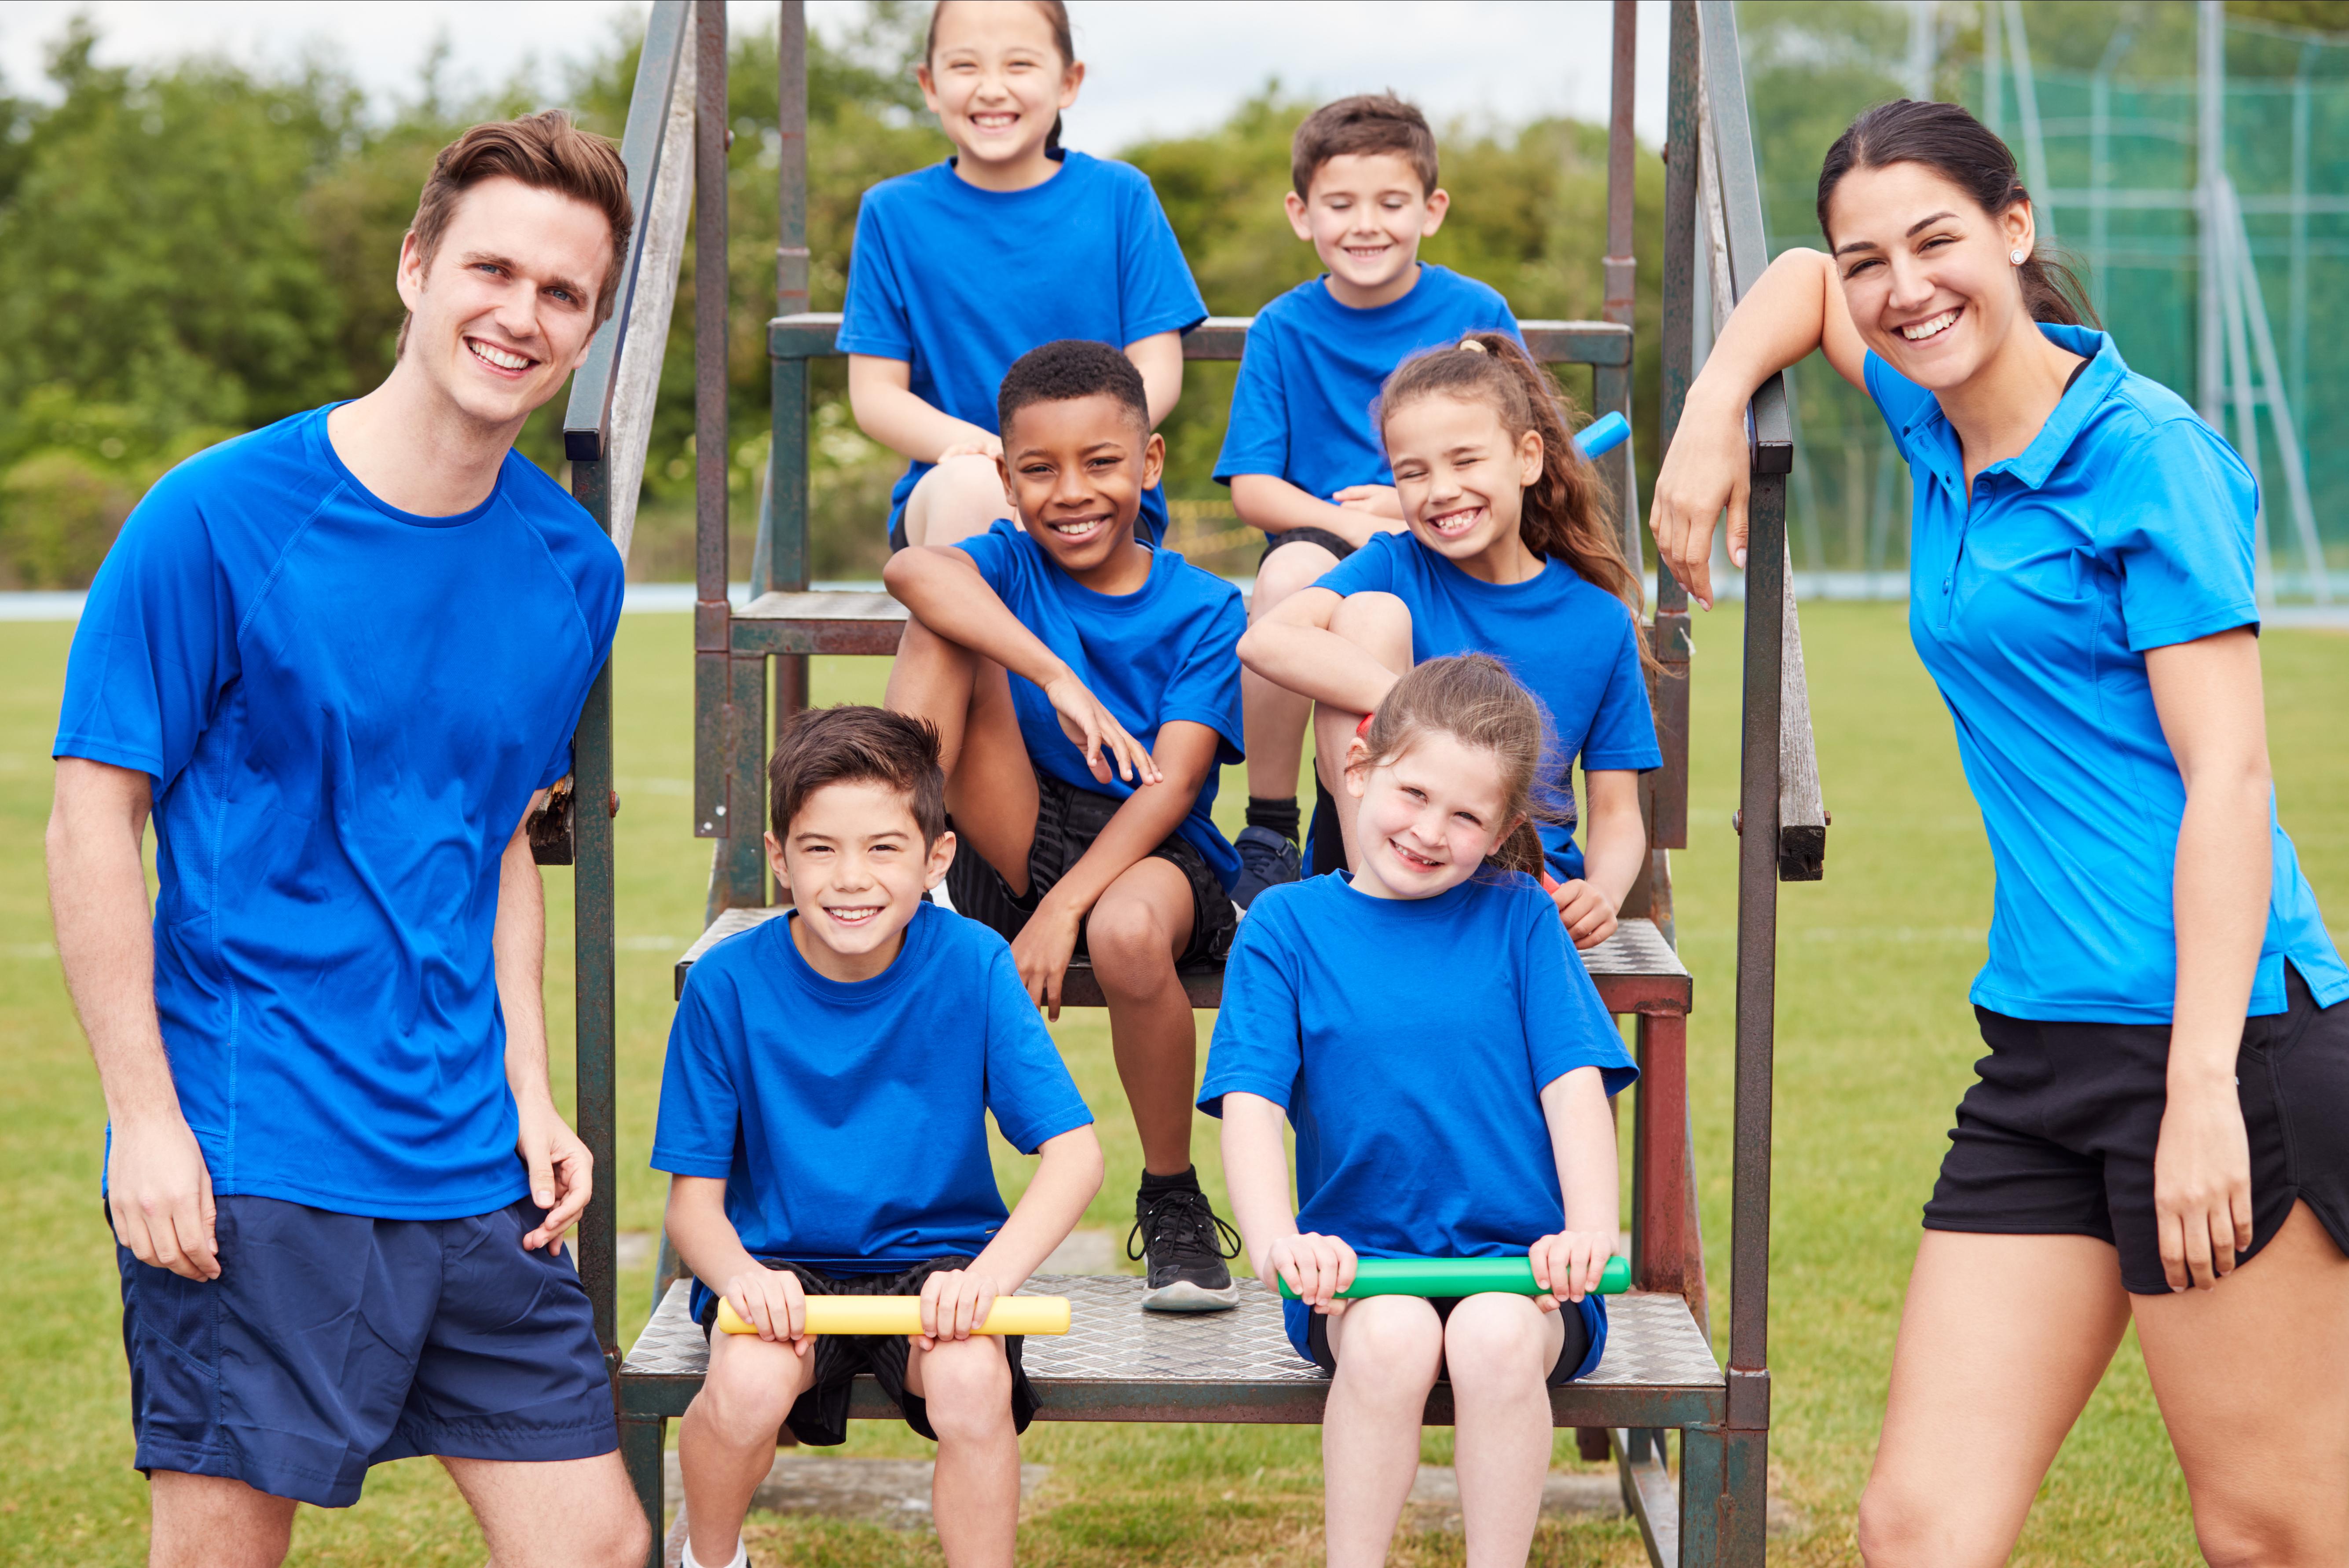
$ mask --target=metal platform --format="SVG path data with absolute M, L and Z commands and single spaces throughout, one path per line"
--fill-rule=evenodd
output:
M 1141 1311 L 1142 1279 L 1120 1275 L 1036 1276 L 1022 1294 L 1070 1296 L 1073 1324 L 1068 1336 L 1028 1338 L 1024 1363 L 1041 1404 L 1039 1418 L 1058 1420 L 1188 1421 L 1309 1424 L 1320 1421 L 1330 1379 L 1288 1344 L 1278 1300 L 1249 1284 L 1237 1308 L 1226 1314 L 1171 1315 Z M 1673 1427 L 1721 1418 L 1724 1376 L 1680 1296 L 1636 1293 L 1608 1298 L 1609 1336 L 1600 1366 L 1588 1377 L 1551 1392 L 1553 1417 L 1560 1427 Z M 681 1417 L 707 1371 L 708 1343 L 687 1312 L 689 1282 L 674 1283 L 625 1359 L 619 1383 L 622 1411 L 634 1417 Z M 886 1418 L 898 1413 L 870 1377 L 858 1377 L 850 1398 L 852 1418 Z M 1425 1421 L 1446 1426 L 1452 1421 L 1450 1388 L 1440 1384 L 1430 1398 Z

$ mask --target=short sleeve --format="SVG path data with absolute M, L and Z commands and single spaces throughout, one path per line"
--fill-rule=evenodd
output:
M 1012 602 L 1021 565 L 1018 553 L 1030 546 L 1028 541 L 1009 520 L 998 520 L 987 532 L 956 542 L 955 547 L 968 554 L 990 589 L 1009 605 Z
M 1241 711 L 1240 665 L 1236 645 L 1247 624 L 1237 592 L 1226 592 L 1164 687 L 1157 719 L 1160 726 L 1177 720 L 1198 723 L 1215 730 L 1223 740 L 1218 760 L 1230 764 L 1242 760 L 1245 744 Z
M 986 1102 L 1006 1140 L 1022 1154 L 1033 1154 L 1046 1140 L 1094 1121 L 1019 977 L 1007 944 L 990 935 L 993 947 L 986 976 Z
M 2119 575 L 2122 620 L 2132 653 L 2182 643 L 2260 622 L 2252 574 L 2253 520 L 2258 507 L 2257 482 L 2231 448 L 2198 418 L 2181 417 L 2157 424 L 2126 458 L 2131 479 L 2115 507 L 2111 537 L 2102 552 Z
M 1343 597 L 1364 592 L 1397 593 L 1399 546 L 1408 547 L 1413 543 L 1407 535 L 1379 533 L 1316 581 L 1313 586 L 1336 593 Z
M 129 517 L 91 584 L 71 645 L 54 757 L 73 757 L 146 774 L 156 795 L 167 790 L 193 756 L 221 693 L 238 675 L 233 595 L 192 492 L 198 488 L 183 469 L 159 481 Z
M 861 204 L 852 246 L 848 280 L 835 346 L 840 353 L 912 361 L 914 339 L 910 319 L 891 258 L 882 212 L 886 203 L 874 201 L 875 191 L 868 191 Z
M 1618 613 L 1620 631 L 1605 688 L 1580 748 L 1580 765 L 1584 770 L 1643 770 L 1661 767 L 1662 762 L 1647 686 L 1639 655 L 1639 629 L 1627 612 Z
M 1915 460 L 1906 433 L 1934 401 L 1933 394 L 1904 377 L 1872 350 L 1866 352 L 1863 377 L 1866 388 L 1886 421 L 1895 445 L 1904 460 Z
M 1121 164 L 1131 182 L 1121 213 L 1120 251 L 1120 315 L 1125 341 L 1120 347 L 1164 332 L 1187 332 L 1205 319 L 1207 313 L 1177 239 L 1145 173 Z
M 609 659 L 625 597 L 625 571 L 617 553 L 598 531 L 574 589 L 588 645 L 574 696 L 566 709 L 566 721 L 535 787 L 543 790 L 573 771 L 574 765 L 573 741 L 588 691 Z
M 1206 1114 L 1221 1117 L 1224 1095 L 1233 1091 L 1257 1094 L 1288 1109 L 1302 1063 L 1299 992 L 1292 968 L 1291 925 L 1271 900 L 1264 902 L 1241 926 L 1226 962 L 1221 999 L 1197 1105 Z
M 713 990 L 731 991 L 706 962 L 691 971 L 674 1018 L 667 1044 L 650 1164 L 653 1169 L 684 1176 L 719 1179 L 730 1177 L 739 1135 L 741 1090 L 728 1066 L 727 1026 L 711 1006 Z
M 1599 1067 L 1609 1096 L 1630 1087 L 1638 1075 L 1612 1017 L 1609 1015 L 1579 956 L 1572 952 L 1562 924 L 1548 899 L 1528 881 L 1522 889 L 1521 939 L 1522 1003 L 1534 1087 L 1537 1092 L 1568 1072 L 1583 1067 Z
M 1215 468 L 1214 480 L 1227 484 L 1235 474 L 1266 475 L 1286 479 L 1290 469 L 1288 411 L 1277 339 L 1278 328 L 1275 319 L 1260 314 L 1248 330 L 1229 411 L 1226 438 Z

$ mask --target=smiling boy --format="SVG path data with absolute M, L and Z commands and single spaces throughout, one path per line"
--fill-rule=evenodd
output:
M 633 221 L 617 150 L 551 112 L 472 129 L 440 154 L 400 253 L 396 286 L 409 313 L 391 375 L 358 400 L 302 413 L 198 455 L 160 480 L 128 521 L 93 584 L 68 660 L 47 851 L 58 953 L 98 1068 L 110 1122 L 104 1191 L 117 1243 L 139 1467 L 151 1477 L 152 1565 L 271 1568 L 286 1554 L 295 1503 L 349 1506 L 372 1464 L 423 1453 L 440 1459 L 475 1512 L 500 1568 L 642 1563 L 647 1532 L 618 1461 L 610 1387 L 586 1295 L 560 1241 L 592 1193 L 589 1151 L 564 1122 L 550 1092 L 542 988 L 543 898 L 523 821 L 564 772 L 582 700 L 607 656 L 621 605 L 622 563 L 590 516 L 512 447 L 527 416 L 557 393 L 608 313 Z M 140 849 L 151 812 L 160 889 L 150 927 Z
M 1268 535 L 1249 605 L 1252 624 L 1377 533 L 1401 531 L 1402 517 L 1386 458 L 1371 425 L 1371 408 L 1386 377 L 1410 355 L 1482 330 L 1517 331 L 1506 300 L 1486 284 L 1418 259 L 1421 243 L 1437 232 L 1449 209 L 1431 128 L 1416 107 L 1388 95 L 1361 95 L 1325 105 L 1300 123 L 1292 145 L 1292 191 L 1283 199 L 1294 233 L 1312 244 L 1326 272 L 1270 302 L 1252 322 L 1215 478 L 1230 484 L 1234 511 Z M 1245 908 L 1262 889 L 1299 876 L 1299 814 L 1295 793 L 1310 702 L 1249 672 L 1242 676 L 1249 798 L 1237 851 L 1244 865 L 1234 895 Z
M 1220 1310 L 1238 1301 L 1226 1262 L 1237 1244 L 1199 1189 L 1189 1152 L 1197 1037 L 1177 964 L 1222 954 L 1237 923 L 1227 893 L 1237 859 L 1209 817 L 1221 763 L 1237 761 L 1239 596 L 1235 587 L 1133 536 L 1142 495 L 1161 475 L 1164 444 L 1151 429 L 1143 379 L 1130 359 L 1106 345 L 1069 339 L 1035 348 L 1010 366 L 999 393 L 1002 480 L 1022 528 L 1007 520 L 955 546 L 906 549 L 890 560 L 884 582 L 912 614 L 888 686 L 888 707 L 929 720 L 941 733 L 948 810 L 964 844 L 946 880 L 956 908 L 1004 934 L 1029 994 L 1057 1015 L 1068 965 L 1084 948 L 1110 1011 L 1114 1054 L 1144 1151 L 1136 1225 L 1153 1311 Z

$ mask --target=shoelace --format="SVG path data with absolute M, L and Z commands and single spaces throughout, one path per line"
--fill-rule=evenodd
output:
M 1215 1213 L 1206 1194 L 1201 1191 L 1178 1189 L 1152 1201 L 1145 1214 L 1152 1232 L 1139 1251 L 1135 1243 L 1143 1237 L 1144 1217 L 1139 1215 L 1128 1238 L 1128 1260 L 1140 1261 L 1155 1247 L 1163 1252 L 1164 1243 L 1180 1249 L 1185 1242 L 1226 1259 L 1237 1257 L 1242 1244 L 1239 1233 Z

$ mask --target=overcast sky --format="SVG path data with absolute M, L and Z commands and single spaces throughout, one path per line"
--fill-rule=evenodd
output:
M 1148 135 L 1180 134 L 1211 126 L 1271 77 L 1314 98 L 1392 87 L 1436 118 L 1517 121 L 1559 111 L 1599 121 L 1607 113 L 1612 6 L 1602 0 L 1077 0 L 1070 7 L 1089 76 L 1081 106 L 1068 117 L 1070 144 L 1105 152 Z M 451 87 L 489 87 L 528 64 L 552 87 L 562 65 L 595 49 L 618 26 L 640 27 L 644 5 L 627 0 L 0 0 L 0 80 L 15 92 L 41 91 L 44 55 L 76 11 L 92 15 L 101 34 L 101 63 L 148 63 L 206 52 L 256 66 L 288 65 L 314 47 L 336 58 L 374 95 L 409 95 L 435 39 L 448 38 Z M 1662 0 L 1641 0 L 1637 123 L 1651 147 L 1662 139 L 1666 10 Z M 834 33 L 862 12 L 857 0 L 811 0 L 812 25 Z M 734 28 L 772 27 L 772 5 L 734 3 L 729 12 Z

